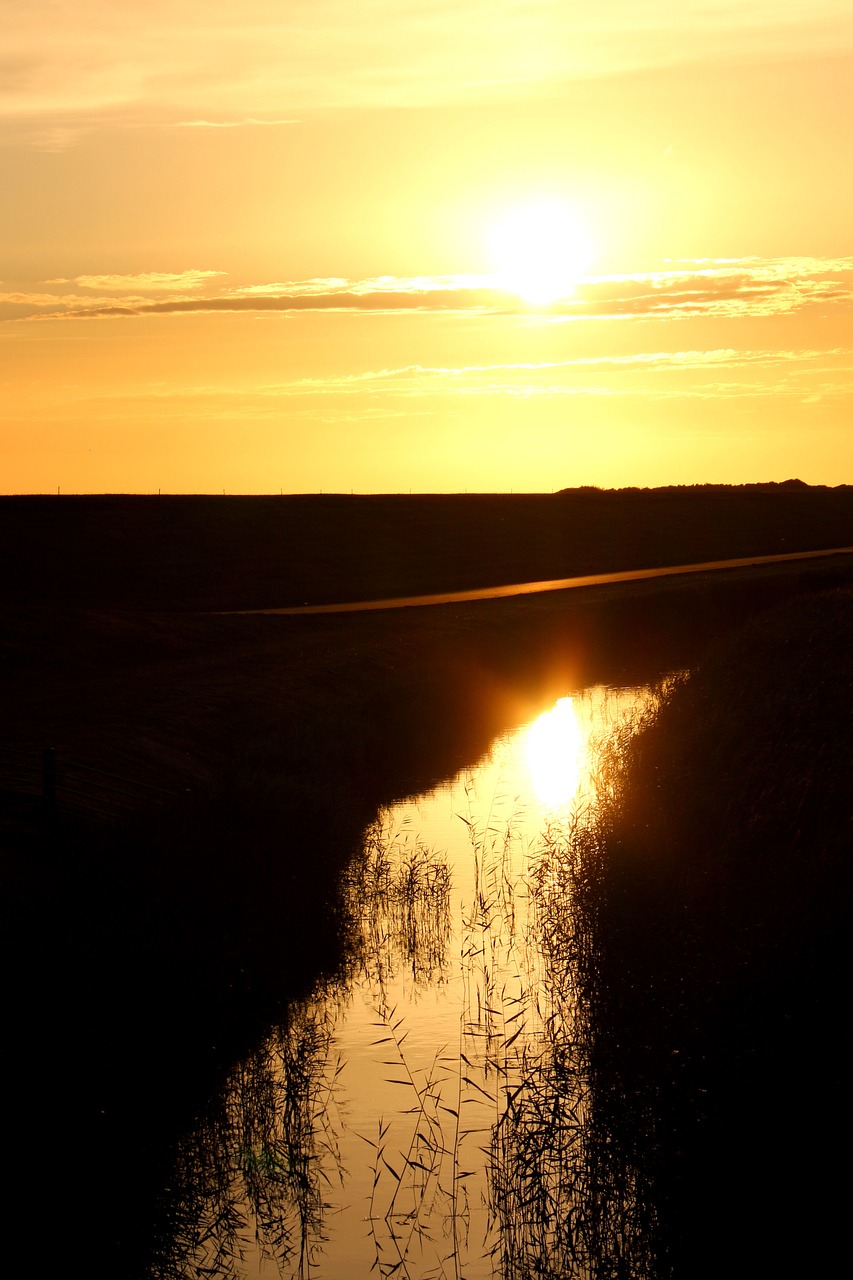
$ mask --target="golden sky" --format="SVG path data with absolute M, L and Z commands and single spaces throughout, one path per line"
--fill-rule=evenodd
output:
M 4 49 L 0 58 L 0 492 L 216 492 L 548 490 L 580 484 L 608 486 L 799 479 L 824 484 L 853 483 L 853 9 L 843 0 L 241 0 L 3 0 Z

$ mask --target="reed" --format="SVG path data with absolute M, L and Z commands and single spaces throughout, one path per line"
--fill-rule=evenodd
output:
M 843 1255 L 841 1188 L 824 1158 L 824 1133 L 840 1125 L 846 1106 L 840 1067 L 843 1036 L 839 1019 L 851 974 L 846 939 L 850 920 L 849 800 L 853 707 L 848 658 L 853 641 L 853 599 L 845 592 L 769 613 L 711 653 L 689 679 L 671 683 L 637 732 L 614 739 L 604 756 L 598 808 L 589 827 L 554 845 L 548 865 L 569 911 L 546 899 L 544 915 L 555 972 L 575 973 L 588 1047 L 590 1160 L 608 1190 L 603 1214 L 620 1216 L 625 1195 L 632 1197 L 649 1256 L 640 1265 L 627 1254 L 624 1275 L 687 1280 L 721 1275 L 796 1275 L 830 1271 Z M 809 1123 L 798 1123 L 790 1111 L 793 1098 L 807 1098 Z
M 413 837 L 410 831 L 396 832 L 390 829 L 383 814 L 366 829 L 360 854 L 353 858 L 346 874 L 346 900 L 353 919 L 359 923 L 353 937 L 354 952 L 363 971 L 382 990 L 404 963 L 418 987 L 446 977 L 451 926 L 449 901 L 451 873 L 445 857 Z
M 344 1179 L 340 1148 L 341 1121 L 336 1109 L 337 1081 L 343 1064 L 331 1055 L 333 1020 L 329 1007 L 316 992 L 313 1000 L 292 1006 L 285 1020 L 235 1069 L 217 1098 L 177 1148 L 168 1195 L 161 1206 L 160 1234 L 148 1272 L 152 1280 L 166 1280 L 205 1275 L 236 1277 L 244 1275 L 248 1253 L 275 1264 L 279 1274 L 302 1278 L 311 1275 L 322 1254 L 325 1217 L 330 1208 L 327 1187 Z
M 618 1150 L 593 1105 L 590 1030 L 577 967 L 586 937 L 582 918 L 571 909 L 571 897 L 595 837 L 594 809 L 587 807 L 549 827 L 535 852 L 521 847 L 514 813 L 501 821 L 489 811 L 481 823 L 466 817 L 475 872 L 473 892 L 463 912 L 460 946 L 463 996 L 457 1045 L 445 1046 L 420 1068 L 411 1060 L 404 1019 L 395 1008 L 377 1010 L 377 1045 L 388 1046 L 388 1078 L 412 1097 L 408 1142 L 392 1150 L 390 1121 L 380 1122 L 378 1134 L 364 1137 L 373 1152 L 373 1183 L 370 1217 L 378 1273 L 410 1277 L 463 1275 L 474 1260 L 505 1280 L 646 1277 L 651 1276 L 651 1212 L 639 1174 Z M 371 875 L 382 900 L 393 852 L 372 834 L 370 842 Z
M 408 1112 L 413 1118 L 407 1145 L 395 1153 L 387 1152 L 387 1125 L 380 1122 L 377 1142 L 364 1138 L 374 1150 L 369 1222 L 375 1253 L 374 1265 L 381 1276 L 411 1276 L 413 1267 L 423 1268 L 423 1254 L 431 1255 L 439 1274 L 448 1274 L 444 1266 L 449 1263 L 451 1276 L 459 1276 L 458 1219 L 455 1191 L 457 1177 L 455 1145 L 447 1145 L 445 1114 L 457 1117 L 459 1113 L 445 1103 L 445 1087 L 449 1079 L 448 1058 L 443 1048 L 437 1049 L 425 1069 L 411 1066 L 405 1048 L 404 1019 L 393 1009 L 377 1009 L 377 1028 L 381 1033 L 373 1044 L 387 1046 L 392 1055 L 384 1064 L 396 1073 L 388 1081 L 404 1088 L 414 1100 Z M 390 1176 L 390 1196 L 385 1192 L 380 1205 L 380 1182 L 388 1183 Z M 446 1173 L 450 1161 L 450 1187 Z M 447 1249 L 448 1234 L 454 1244 Z

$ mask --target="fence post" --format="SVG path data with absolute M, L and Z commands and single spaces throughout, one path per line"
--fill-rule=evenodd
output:
M 49 821 L 53 821 L 56 815 L 56 752 L 54 748 L 48 747 L 43 750 L 42 763 L 42 788 L 43 808 L 45 816 Z

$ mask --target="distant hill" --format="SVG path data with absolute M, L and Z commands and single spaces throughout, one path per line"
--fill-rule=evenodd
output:
M 805 482 L 795 477 L 781 482 L 774 481 L 739 485 L 725 485 L 713 484 L 666 486 L 651 488 L 631 486 L 618 489 L 604 489 L 597 486 L 582 486 L 558 490 L 557 495 L 588 493 L 611 494 L 647 494 L 682 493 L 706 494 L 710 492 L 725 494 L 751 492 L 772 492 L 782 489 L 811 489 L 827 491 L 829 486 L 810 486 Z M 839 485 L 840 490 L 850 488 L 846 485 Z

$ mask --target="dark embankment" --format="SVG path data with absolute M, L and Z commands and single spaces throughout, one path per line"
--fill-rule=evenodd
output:
M 791 482 L 782 485 L 702 486 L 641 490 L 569 490 L 551 495 L 305 496 L 263 497 L 7 497 L 0 499 L 0 597 L 8 602 L 61 603 L 78 608 L 204 610 L 277 607 L 456 590 L 593 573 L 848 545 L 853 527 L 853 487 L 813 487 Z
M 298 600 L 309 575 L 313 599 L 373 597 L 393 590 L 471 585 L 472 567 L 452 521 L 434 544 L 437 567 L 429 567 L 430 538 L 417 543 L 415 570 L 397 573 L 407 522 L 381 524 L 380 550 L 333 523 L 325 532 L 326 558 L 270 537 L 261 515 L 288 509 L 273 499 L 77 500 L 0 501 L 7 597 L 2 636 L 3 742 L 6 759 L 37 767 L 44 746 L 57 749 L 57 812 L 52 823 L 5 778 L 0 779 L 3 997 L 8 1027 L 3 1086 L 10 1101 L 7 1140 L 19 1172 L 12 1212 L 25 1251 L 84 1259 L 89 1277 L 144 1274 L 152 1234 L 151 1205 L 168 1180 L 171 1145 L 235 1061 L 258 1040 L 289 999 L 338 962 L 345 939 L 338 875 L 379 804 L 427 785 L 478 757 L 496 731 L 530 713 L 550 695 L 595 679 L 630 682 L 692 663 L 708 639 L 768 604 L 850 576 L 850 566 L 832 561 L 586 592 L 398 614 L 323 618 L 233 618 L 192 616 L 183 609 L 281 603 L 280 586 Z M 177 793 L 145 803 L 135 788 L 116 812 L 92 798 L 81 804 L 63 781 L 63 761 L 72 760 Z M 516 564 L 509 539 L 492 572 L 501 580 L 609 567 L 616 545 L 587 525 L 585 561 L 534 556 Z M 718 541 L 695 553 L 669 527 L 668 562 L 741 551 Z M 853 542 L 844 522 L 803 532 L 799 546 Z M 771 553 L 777 546 L 763 535 L 752 549 Z M 480 563 L 488 561 L 488 538 L 481 530 Z M 29 514 L 6 519 L 17 501 Z M 240 511 L 250 531 L 234 532 Z
M 851 778 L 853 774 L 853 595 L 849 591 L 784 605 L 711 651 L 686 683 L 677 685 L 654 718 L 614 759 L 614 797 L 603 807 L 596 856 L 587 861 L 578 894 L 584 931 L 595 1080 L 595 1110 L 604 1160 L 636 1169 L 654 1231 L 655 1280 L 836 1274 L 847 1255 L 847 1161 L 850 1132 L 848 1050 L 851 902 Z

